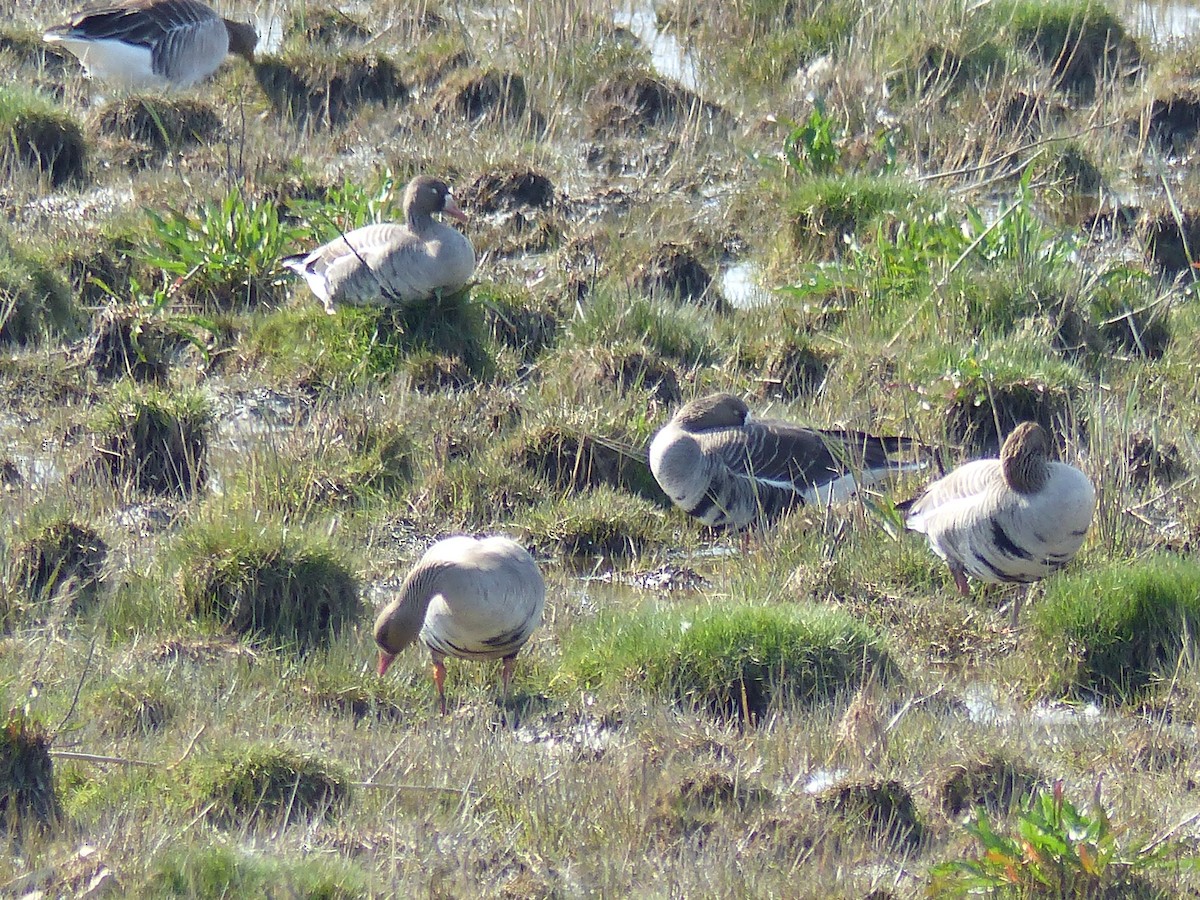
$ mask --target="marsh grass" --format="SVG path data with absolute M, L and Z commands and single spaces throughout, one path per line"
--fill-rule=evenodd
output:
M 982 802 L 997 834 L 1017 835 L 1028 789 L 1063 778 L 1068 797 L 1089 797 L 1104 774 L 1105 812 L 1118 835 L 1154 835 L 1188 816 L 1197 698 L 1186 618 L 1127 617 L 1115 594 L 1179 601 L 1168 581 L 1200 535 L 1196 307 L 1190 264 L 1200 192 L 1187 167 L 1194 41 L 1130 43 L 1130 9 L 1079 3 L 666 2 L 638 12 L 568 1 L 435 5 L 375 0 L 350 22 L 311 3 L 290 10 L 285 44 L 254 73 L 237 60 L 190 93 L 222 126 L 198 145 L 180 133 L 165 154 L 140 145 L 171 129 L 143 119 L 114 136 L 95 124 L 104 89 L 46 53 L 41 9 L 19 4 L 0 48 L 0 73 L 45 91 L 35 105 L 58 120 L 88 123 L 85 165 L 61 183 L 9 143 L 0 285 L 13 313 L 0 336 L 0 506 L 9 517 L 0 562 L 0 678 L 6 706 L 44 725 L 66 827 L 27 830 L 0 857 L 0 894 L 78 895 L 96 887 L 131 896 L 629 896 L 656 890 L 687 896 L 923 896 L 935 865 L 973 853 L 958 819 Z M 745 395 L 756 415 L 921 438 L 931 464 L 836 507 L 799 509 L 763 533 L 714 535 L 664 503 L 635 461 L 679 402 L 719 389 Z M 1024 629 L 1011 629 L 1004 586 L 961 597 L 919 536 L 899 533 L 895 505 L 949 466 L 989 450 L 1018 417 L 1052 423 L 1063 456 L 1093 477 L 1101 504 L 1078 560 L 1031 591 Z M 436 715 L 427 649 L 413 648 L 380 680 L 362 592 L 381 605 L 425 546 L 441 535 L 498 531 L 533 546 L 549 586 L 544 621 L 520 655 L 508 702 L 497 700 L 497 664 L 450 664 L 451 714 Z M 276 260 L 362 223 L 397 218 L 398 189 L 420 171 L 448 177 L 465 203 L 481 263 L 471 290 L 394 315 L 370 308 L 326 313 Z M 110 440 L 104 410 L 188 406 L 207 406 L 204 490 L 155 493 L 80 465 Z M 110 547 L 97 600 L 73 613 L 55 599 L 33 611 L 14 554 L 55 516 L 93 530 Z M 732 265 L 752 265 L 773 298 L 762 308 L 699 307 L 665 284 L 686 267 L 644 265 L 665 248 L 713 278 Z M 1165 894 L 1194 892 L 1197 874 L 1185 865 L 1142 873 Z M 357 786 L 344 802 L 288 808 L 324 779 Z M 1125 654 L 1124 683 L 1100 685 L 1090 662 Z M 250 634 L 184 597 L 244 611 Z M 508 205 L 522 172 L 537 175 L 530 202 Z M 840 739 L 862 716 L 869 741 Z
M 86 173 L 88 152 L 82 128 L 72 116 L 39 93 L 20 88 L 6 87 L 0 93 L 0 133 L 3 137 L 4 154 L 10 166 L 15 162 L 41 173 L 56 187 L 82 181 Z

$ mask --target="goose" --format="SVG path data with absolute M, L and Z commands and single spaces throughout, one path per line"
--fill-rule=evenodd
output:
M 397 596 L 381 610 L 374 624 L 374 638 L 380 649 L 378 671 L 383 677 L 398 653 L 418 639 L 428 647 L 433 661 L 433 676 L 442 715 L 446 713 L 444 657 L 482 660 L 502 658 L 501 679 L 503 694 L 506 699 L 515 657 L 540 622 L 544 606 L 545 584 L 536 562 L 520 544 L 503 536 L 480 538 L 456 535 L 434 543 L 407 576 Z
M 42 36 L 46 42 L 59 43 L 79 59 L 90 76 L 130 89 L 171 87 L 186 88 L 212 76 L 228 54 L 237 54 L 252 63 L 258 36 L 251 24 L 225 19 L 200 0 L 110 0 L 87 6 L 73 15 L 66 23 L 52 27 Z
M 947 563 L 958 591 L 964 596 L 971 594 L 967 576 L 988 583 L 1034 583 L 1063 567 L 1077 555 L 1088 532 L 1096 504 L 1095 488 L 1081 469 L 1050 459 L 1051 439 L 1045 428 L 1034 422 L 1022 422 L 1006 437 L 998 459 L 980 459 L 963 464 L 927 487 L 917 498 L 904 504 L 907 529 L 924 534 L 933 552 Z M 1014 622 L 1019 610 L 1019 600 L 1012 605 Z
M 457 230 L 432 218 L 439 212 L 464 223 L 467 219 L 444 181 L 427 176 L 417 176 L 406 187 L 403 202 L 405 222 L 376 224 L 357 228 L 309 252 L 282 258 L 282 264 L 301 276 L 331 315 L 337 305 L 399 304 L 459 290 L 469 280 L 475 269 L 475 254 L 470 240 Z
M 770 520 L 796 505 L 843 502 L 859 488 L 920 463 L 898 464 L 888 454 L 914 446 L 904 438 L 879 437 L 855 431 L 814 429 L 778 420 L 752 418 L 747 404 L 729 393 L 718 393 L 685 403 L 654 437 L 649 448 L 649 465 L 656 480 L 675 505 L 708 526 L 737 528 Z

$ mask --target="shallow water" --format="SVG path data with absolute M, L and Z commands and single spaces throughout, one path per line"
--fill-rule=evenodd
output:
M 1123 18 L 1134 34 L 1149 41 L 1151 46 L 1158 49 L 1195 42 L 1200 36 L 1200 5 L 1186 2 L 1154 2 L 1150 1 L 1133 4 Z
M 771 302 L 772 296 L 769 290 L 762 285 L 760 280 L 761 268 L 752 261 L 744 260 L 735 263 L 723 269 L 720 274 L 720 285 L 722 294 L 732 307 L 740 309 L 749 309 L 765 305 Z
M 698 89 L 697 69 L 694 57 L 679 42 L 671 33 L 658 30 L 655 11 L 652 4 L 644 4 L 614 13 L 614 23 L 630 30 L 650 51 L 652 64 L 656 72 L 666 78 L 672 79 L 684 87 L 694 91 Z

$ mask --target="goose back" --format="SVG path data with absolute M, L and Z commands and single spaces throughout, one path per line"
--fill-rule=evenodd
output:
M 80 59 L 90 75 L 118 85 L 132 88 L 172 86 L 187 87 L 205 79 L 214 73 L 228 53 L 233 52 L 252 60 L 257 36 L 252 26 L 222 18 L 211 8 L 198 0 L 127 0 L 90 6 L 77 13 L 65 24 L 49 29 L 43 37 L 47 41 L 61 43 Z
M 904 468 L 889 455 L 907 445 L 902 439 L 882 438 L 856 431 L 814 429 L 779 420 L 753 418 L 744 402 L 730 394 L 717 394 L 686 404 L 652 440 L 649 453 L 651 471 L 673 502 L 689 514 L 710 526 L 742 527 L 757 521 L 768 521 L 800 504 L 842 502 L 861 486 L 877 481 Z

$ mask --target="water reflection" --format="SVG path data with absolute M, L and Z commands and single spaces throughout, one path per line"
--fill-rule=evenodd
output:
M 654 5 L 648 4 L 614 13 L 614 23 L 630 30 L 650 50 L 652 65 L 657 73 L 693 91 L 697 90 L 697 69 L 694 58 L 670 32 L 659 31 Z

